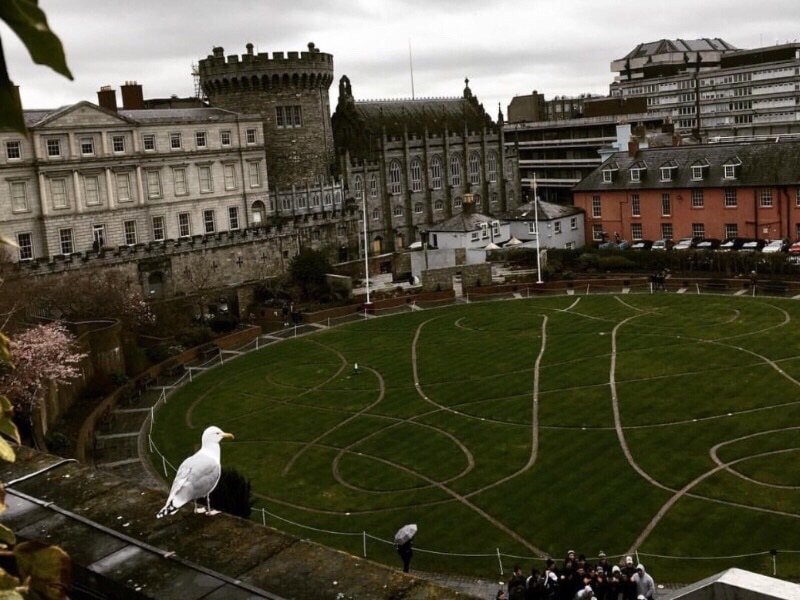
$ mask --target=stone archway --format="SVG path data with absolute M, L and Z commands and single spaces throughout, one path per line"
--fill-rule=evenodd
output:
M 259 227 L 264 225 L 266 218 L 266 209 L 264 204 L 261 200 L 257 200 L 251 204 L 251 212 L 252 216 L 251 225 L 255 227 Z

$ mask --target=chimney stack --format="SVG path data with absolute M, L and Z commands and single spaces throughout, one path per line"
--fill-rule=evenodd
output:
M 128 110 L 141 110 L 145 109 L 142 85 L 137 83 L 136 81 L 126 81 L 124 85 L 121 86 L 123 109 Z
M 628 142 L 628 153 L 630 157 L 635 157 L 639 149 L 639 143 L 637 138 L 631 137 Z
M 463 197 L 462 204 L 462 212 L 466 214 L 472 214 L 474 207 L 474 195 L 471 193 L 465 193 Z
M 117 112 L 117 106 L 116 93 L 115 89 L 108 85 L 104 85 L 97 93 L 98 99 L 98 104 L 100 107 L 113 112 Z

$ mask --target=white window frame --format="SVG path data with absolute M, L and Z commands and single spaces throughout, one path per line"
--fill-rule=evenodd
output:
M 773 196 L 771 188 L 762 188 L 759 193 L 759 208 L 769 208 L 773 207 Z
M 170 134 L 170 150 L 182 150 L 182 137 L 180 132 L 174 132 Z
M 260 161 L 248 161 L 248 179 L 250 187 L 253 188 L 261 187 L 261 180 Z
M 424 209 L 423 203 L 419 202 L 416 202 L 414 206 L 414 213 L 417 214 L 422 214 Z
M 185 238 L 191 236 L 192 234 L 191 213 L 187 212 L 182 212 L 177 214 L 178 225 L 178 229 L 179 237 Z
M 95 152 L 95 146 L 93 137 L 84 137 L 79 140 L 79 143 L 81 156 L 94 156 Z
M 442 212 L 444 209 L 444 202 L 439 199 L 434 202 L 434 212 Z
M 248 128 L 245 133 L 246 137 L 246 145 L 253 145 L 257 143 L 257 130 L 254 128 Z
M 694 209 L 704 209 L 704 196 L 703 189 L 693 189 L 691 193 L 692 194 L 691 201 L 691 207 Z
M 633 182 L 637 182 L 637 183 L 641 181 L 641 175 L 640 177 L 641 169 L 637 168 L 631 168 L 630 171 L 630 181 Z
M 195 131 L 195 142 L 196 148 L 201 149 L 206 149 L 208 146 L 208 137 L 206 131 Z
M 612 183 L 613 181 L 613 170 L 608 169 L 604 169 L 603 171 L 602 169 L 602 183 L 606 184 L 608 183 Z
M 592 237 L 593 241 L 603 241 L 603 228 L 602 224 L 592 224 Z
M 27 181 L 13 180 L 9 182 L 10 197 L 12 213 L 23 213 L 31 211 L 28 202 L 27 185 Z M 17 193 L 21 188 L 21 194 Z
M 229 230 L 232 231 L 239 230 L 240 228 L 238 206 L 228 206 L 228 216 Z
M 555 234 L 557 235 L 562 233 L 562 226 L 561 221 L 554 221 L 553 225 L 554 233 Z
M 639 240 L 643 239 L 642 230 L 642 223 L 631 223 L 631 236 L 632 240 Z
M 571 217 L 570 220 L 570 229 L 573 230 L 577 230 L 578 228 L 578 221 L 577 217 Z
M 632 217 L 641 217 L 641 203 L 639 194 L 632 194 L 631 199 L 631 213 Z
M 46 141 L 46 153 L 49 158 L 53 158 L 62 157 L 61 139 L 57 138 L 47 138 Z
M 54 178 L 50 180 L 50 190 L 53 209 L 68 209 L 70 205 L 67 181 L 65 178 Z M 62 188 L 57 190 L 57 187 Z M 61 200 L 58 203 L 57 200 Z
M 230 130 L 224 130 L 220 132 L 220 143 L 222 147 L 228 147 L 232 145 L 232 136 Z
M 34 256 L 33 237 L 31 232 L 19 232 L 16 234 L 18 250 L 18 257 L 19 261 L 25 261 L 32 260 Z
M 212 234 L 216 233 L 216 223 L 215 210 L 211 209 L 207 209 L 203 211 L 203 225 L 205 234 Z
M 115 154 L 120 154 L 126 152 L 126 143 L 124 135 L 112 135 L 112 152 Z
M 602 218 L 602 201 L 601 196 L 597 195 L 592 196 L 592 218 Z
M 59 248 L 63 256 L 71 255 L 74 251 L 74 240 L 72 228 L 59 229 Z
M 173 167 L 172 171 L 173 179 L 173 190 L 175 196 L 182 196 L 189 195 L 186 176 L 186 167 Z
M 226 191 L 236 190 L 238 188 L 238 184 L 236 174 L 236 165 L 232 163 L 224 163 L 223 166 L 224 183 L 224 187 Z
M 704 167 L 699 165 L 695 165 L 691 167 L 692 171 L 692 180 L 697 181 L 701 181 L 704 177 Z
M 671 198 L 669 192 L 663 192 L 661 199 L 661 217 L 667 217 L 671 216 Z
M 398 204 L 396 204 L 393 208 L 393 216 L 396 217 L 402 217 L 403 215 L 403 209 L 402 205 Z
M 724 226 L 725 238 L 733 238 L 738 237 L 738 224 L 734 223 L 726 223 Z
M 8 161 L 14 161 L 21 160 L 22 156 L 22 149 L 20 140 L 7 140 L 5 145 L 6 147 L 6 157 Z
M 214 189 L 212 171 L 210 166 L 197 166 L 199 189 L 200 193 L 213 193 Z
M 162 198 L 163 194 L 163 190 L 161 182 L 160 171 L 156 170 L 147 170 L 145 178 L 146 180 L 147 195 L 149 199 L 155 199 Z
M 696 237 L 705 238 L 705 228 L 704 223 L 692 223 L 692 237 Z
M 143 134 L 142 137 L 143 150 L 146 152 L 152 152 L 156 151 L 156 138 L 155 134 Z
M 136 222 L 135 220 L 127 220 L 123 222 L 123 230 L 124 240 L 126 245 L 131 246 L 135 245 L 138 241 Z
M 661 235 L 663 239 L 669 240 L 673 239 L 674 233 L 673 227 L 672 223 L 661 223 Z
M 672 175 L 673 167 L 660 167 L 660 182 L 668 182 L 672 181 Z
M 724 173 L 724 179 L 736 179 L 736 165 L 731 164 L 723 165 Z
M 98 176 L 83 176 L 84 198 L 85 206 L 97 206 L 102 204 L 100 181 Z
M 736 188 L 726 188 L 724 191 L 724 208 L 736 208 L 738 205 L 737 192 Z
M 154 241 L 164 241 L 166 238 L 166 228 L 165 217 L 162 215 L 152 216 L 151 223 L 152 233 L 152 237 Z

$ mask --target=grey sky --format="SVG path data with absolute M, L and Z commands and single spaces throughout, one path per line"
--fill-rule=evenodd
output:
M 408 44 L 412 44 L 416 96 L 459 96 L 468 75 L 472 89 L 493 116 L 500 101 L 504 111 L 512 96 L 536 89 L 548 96 L 607 92 L 611 80 L 610 61 L 623 56 L 638 43 L 665 38 L 721 37 L 737 47 L 748 48 L 800 38 L 800 8 L 795 0 L 769 0 L 758 2 L 735 0 L 674 0 L 663 2 L 500 0 L 159 0 L 39 0 L 64 44 L 75 81 L 70 82 L 31 62 L 19 41 L 2 25 L 0 31 L 12 80 L 21 86 L 25 108 L 47 108 L 82 100 L 96 101 L 96 89 L 107 83 L 117 88 L 127 79 L 143 83 L 146 98 L 192 94 L 191 63 L 209 54 L 214 45 L 224 46 L 226 54 L 243 53 L 247 42 L 253 42 L 259 52 L 303 50 L 313 40 L 320 50 L 334 54 L 336 76 L 349 75 L 356 98 L 411 97 Z M 336 105 L 336 85 L 331 88 L 331 102 Z

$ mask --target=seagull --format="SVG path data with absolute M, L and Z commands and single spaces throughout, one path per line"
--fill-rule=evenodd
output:
M 206 497 L 209 515 L 218 514 L 218 511 L 211 511 L 210 495 L 218 483 L 221 473 L 219 442 L 224 439 L 234 439 L 233 434 L 224 432 L 218 427 L 212 425 L 203 432 L 201 449 L 191 456 L 183 461 L 178 469 L 167 501 L 163 508 L 156 515 L 157 519 L 174 513 L 187 502 Z M 199 509 L 195 504 L 195 512 L 205 512 Z

